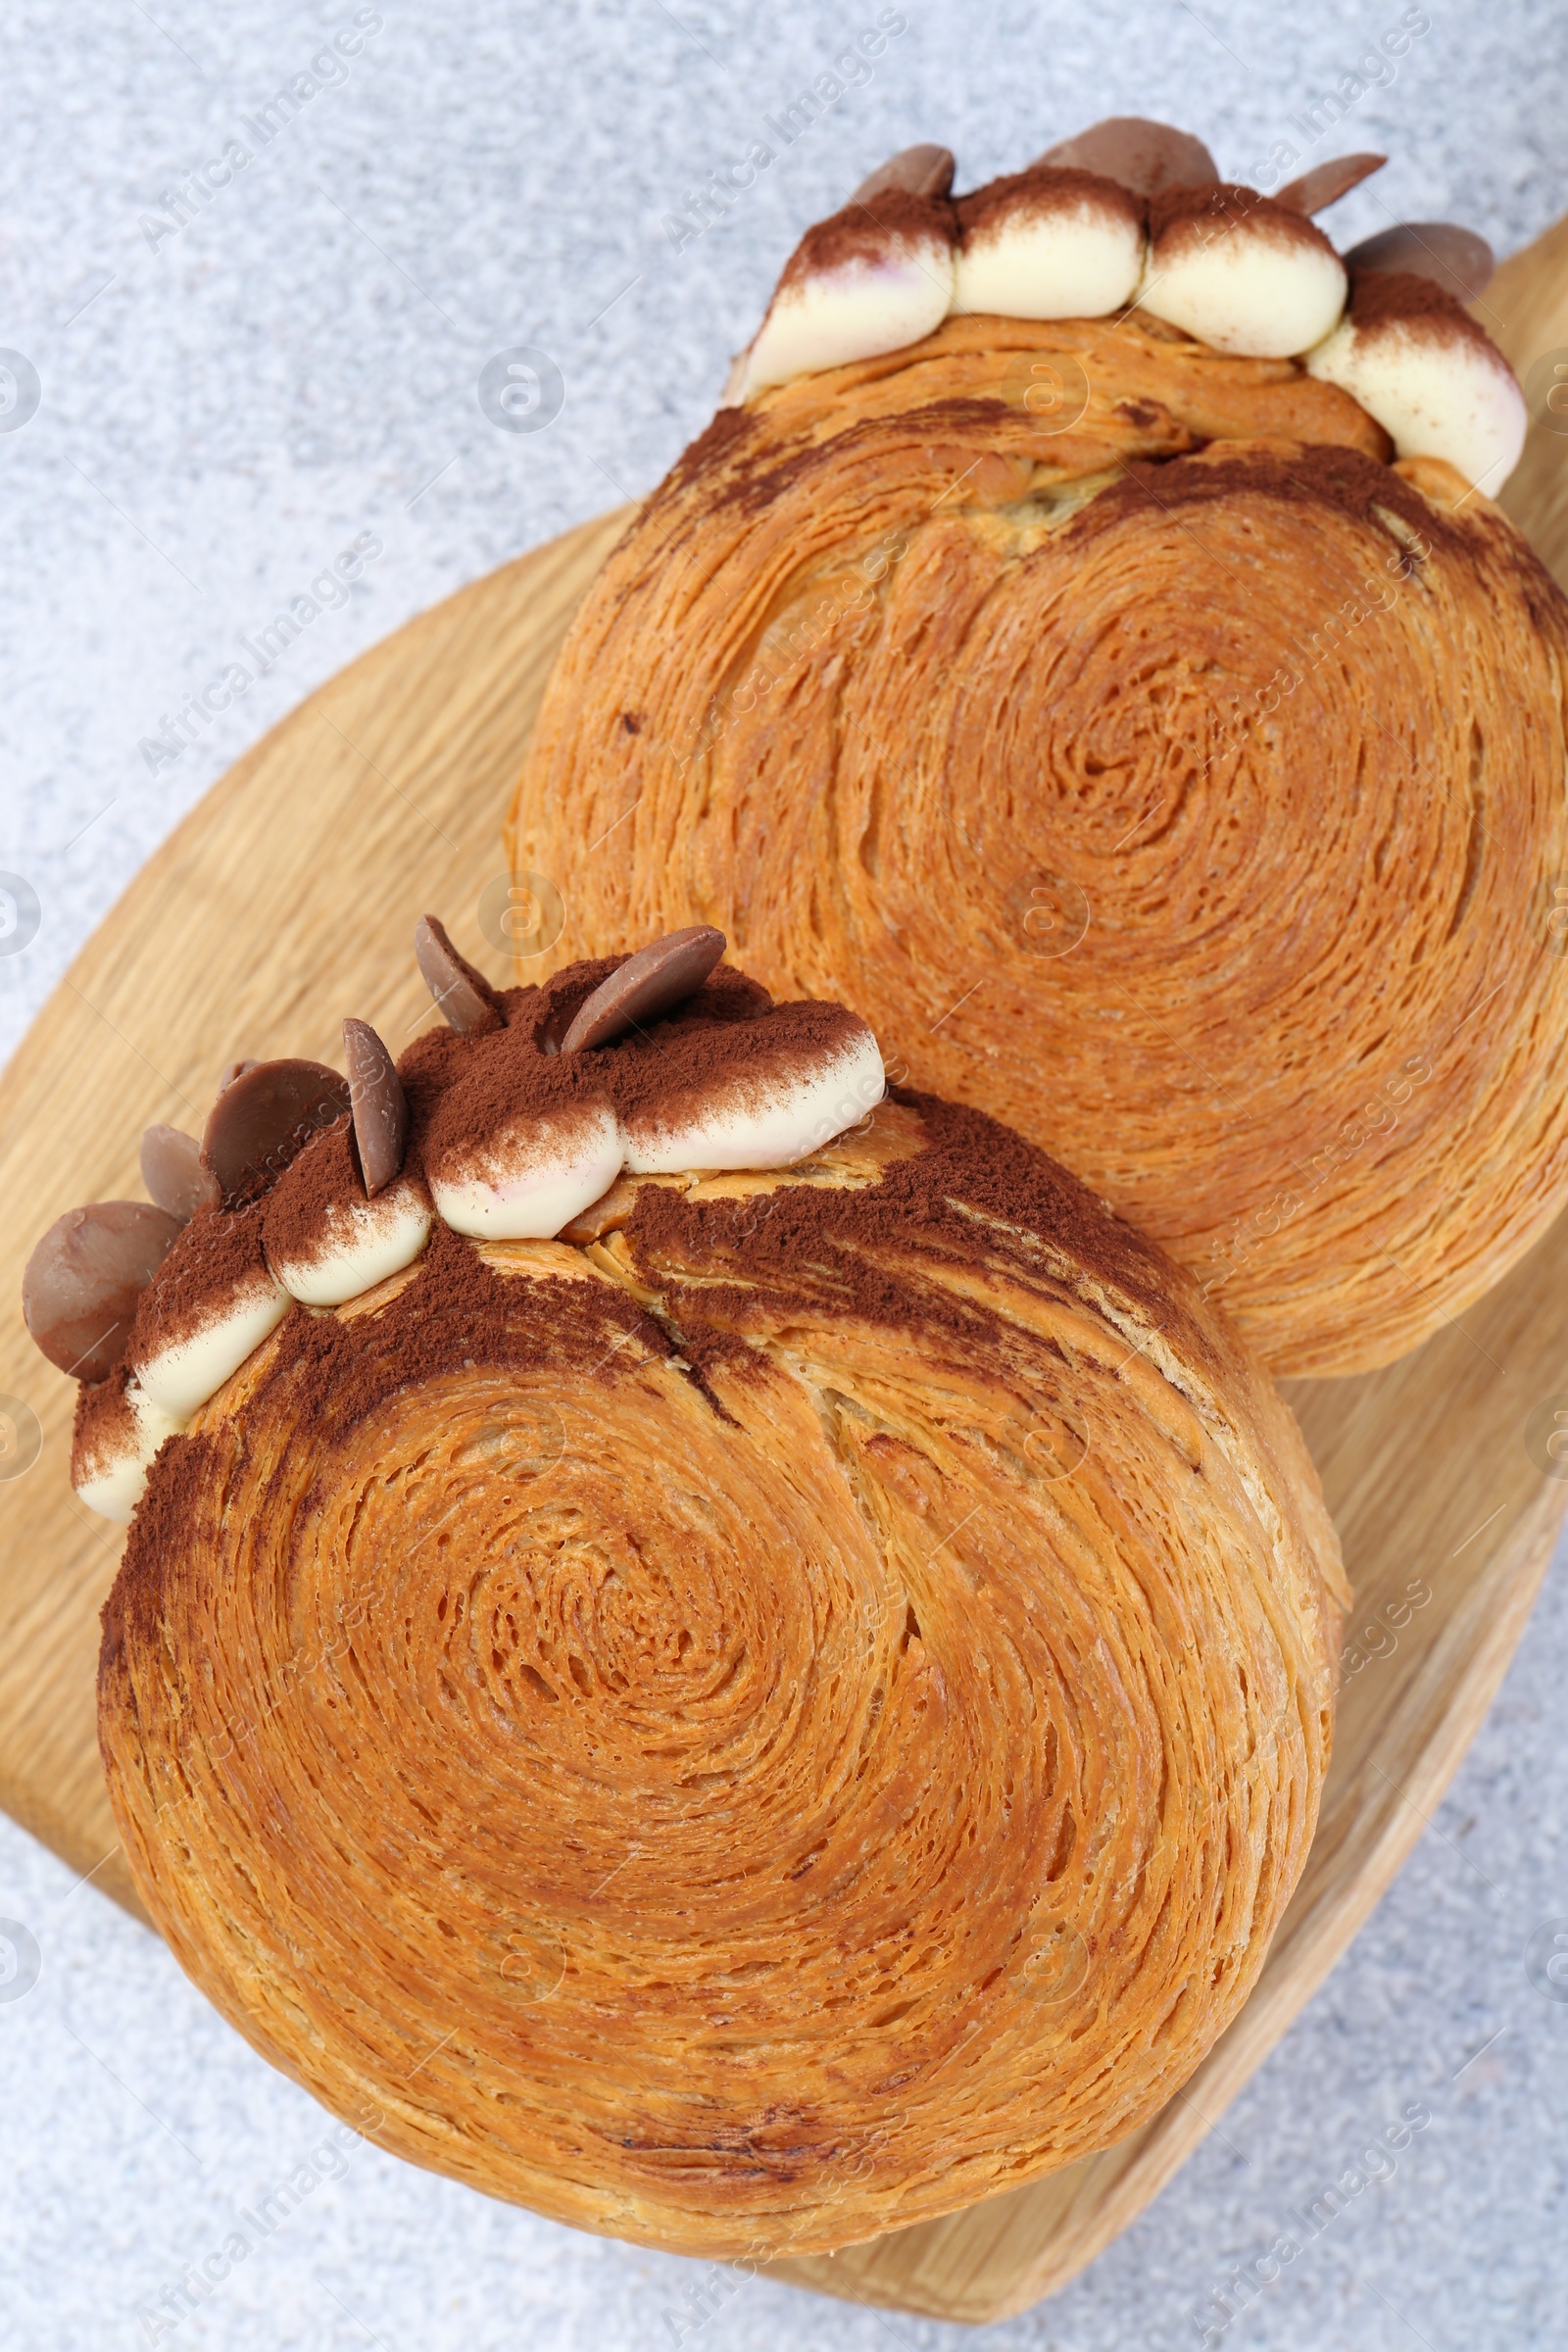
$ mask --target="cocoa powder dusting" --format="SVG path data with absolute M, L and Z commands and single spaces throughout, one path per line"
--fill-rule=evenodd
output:
M 1251 231 L 1265 231 L 1282 245 L 1333 253 L 1332 243 L 1310 219 L 1242 184 L 1217 182 L 1171 186 L 1149 200 L 1149 233 L 1152 244 L 1162 240 L 1168 231 L 1180 229 L 1183 233 L 1171 243 L 1215 242 L 1229 230 L 1244 224 Z
M 1354 327 L 1363 331 L 1393 324 L 1419 324 L 1427 333 L 1486 350 L 1503 368 L 1508 367 L 1500 352 L 1460 302 L 1430 277 L 1409 272 L 1363 271 L 1351 274 L 1348 314 Z
M 648 1350 L 664 1357 L 671 1351 L 663 1334 L 624 1292 L 604 1280 L 496 1274 L 473 1244 L 437 1222 L 416 1277 L 381 1310 L 342 1320 L 330 1315 L 295 1315 L 284 1327 L 273 1379 L 289 1382 L 302 1425 L 320 1421 L 337 1431 L 353 1428 L 410 1386 L 466 1369 L 567 1370 L 580 1377 L 598 1368 L 608 1382 L 625 1368 L 625 1348 L 606 1360 L 606 1350 L 617 1338 L 634 1333 Z
M 595 1276 L 579 1280 L 493 1273 L 473 1245 L 437 1223 L 417 1274 L 382 1309 L 346 1320 L 294 1308 L 276 1333 L 264 1396 L 304 1445 L 337 1440 L 409 1389 L 438 1377 L 475 1370 L 561 1372 L 612 1385 L 651 1355 L 666 1360 L 673 1351 L 662 1330 L 619 1288 Z M 122 1566 L 103 1613 L 103 1655 L 113 1657 L 127 1622 L 148 1629 L 155 1623 L 165 1559 L 188 1549 L 195 1533 L 221 1510 L 225 1467 L 244 1456 L 243 1424 L 167 1442 L 132 1525 Z
M 605 1063 L 604 1086 L 619 1115 L 675 1124 L 717 1096 L 750 1100 L 821 1069 L 823 1062 L 863 1033 L 864 1024 L 843 1006 L 826 1002 L 801 1001 L 773 1005 L 762 1018 L 711 1021 L 676 1015 L 585 1058 Z
M 1087 207 L 1128 221 L 1134 228 L 1143 228 L 1146 211 L 1145 201 L 1115 180 L 1076 168 L 1039 165 L 1003 176 L 956 200 L 955 208 L 962 241 L 967 245 L 982 231 L 1015 220 L 1043 219 Z
M 1344 445 L 1304 445 L 1287 455 L 1258 451 L 1218 457 L 1187 456 L 1152 463 L 1133 460 L 1123 469 L 1122 478 L 1092 499 L 1068 523 L 1064 537 L 1080 537 L 1121 524 L 1131 513 L 1255 497 L 1294 505 L 1327 507 L 1381 534 L 1395 548 L 1402 545 L 1378 512 L 1394 513 L 1424 540 L 1451 550 L 1464 545 L 1462 531 L 1391 467 Z
M 265 1201 L 264 1240 L 270 1257 L 280 1262 L 307 1262 L 320 1247 L 328 1232 L 328 1211 L 333 1208 L 368 1204 L 354 1138 L 352 1115 L 345 1115 L 317 1135 L 276 1183 Z
M 183 1230 L 140 1298 L 126 1352 L 132 1364 L 198 1332 L 243 1289 L 258 1284 L 270 1285 L 263 1249 L 265 1202 L 231 1210 L 202 1207 Z
M 1172 1320 L 1170 1263 L 1066 1170 L 1011 1130 L 978 1111 L 907 1089 L 894 1088 L 889 1098 L 920 1113 L 927 1148 L 885 1166 L 875 1184 L 860 1189 L 785 1181 L 765 1197 L 766 1213 L 760 1215 L 756 1199 L 693 1200 L 674 1189 L 643 1187 L 625 1230 L 641 1272 L 657 1288 L 670 1264 L 692 1267 L 708 1278 L 727 1272 L 783 1301 L 811 1295 L 801 1274 L 826 1268 L 845 1311 L 894 1329 L 996 1332 L 1001 1326 L 991 1310 L 919 1279 L 918 1265 L 971 1264 L 986 1255 L 1038 1275 L 1039 1261 L 1030 1237 L 1057 1246 L 1078 1265 L 1121 1290 L 1156 1324 Z M 715 1339 L 723 1330 L 724 1295 L 702 1286 L 678 1292 L 677 1310 L 685 1352 L 700 1361 L 704 1328 L 710 1316 Z M 1212 1351 L 1196 1321 L 1183 1335 L 1188 1351 L 1206 1361 Z M 959 1203 L 1017 1232 L 978 1224 Z
M 420 1038 L 398 1068 L 412 1110 L 408 1163 L 424 1170 L 465 1155 L 521 1116 L 542 1119 L 609 1102 L 619 1115 L 676 1122 L 715 1097 L 737 1091 L 747 1096 L 809 1071 L 861 1028 L 854 1016 L 836 1004 L 805 1003 L 774 1007 L 764 988 L 724 963 L 689 999 L 650 1027 L 606 1045 L 564 1056 L 540 1051 L 540 1036 L 563 1033 L 577 1008 L 622 959 L 591 959 L 566 967 L 540 988 L 515 992 L 507 1004 L 508 1026 L 482 1036 Z
M 74 1488 L 126 1450 L 136 1437 L 136 1422 L 125 1394 L 129 1373 L 122 1361 L 102 1382 L 78 1384 L 74 1414 L 71 1459 L 71 1477 Z
M 661 490 L 654 496 L 666 496 L 676 488 L 685 486 L 702 473 L 721 464 L 757 430 L 756 418 L 742 406 L 720 407 L 704 430 L 684 451 Z
M 716 1414 L 730 1418 L 707 1385 L 714 1367 L 769 1378 L 770 1360 L 744 1337 L 759 1309 L 845 1312 L 887 1328 L 1007 1347 L 1005 1318 L 943 1286 L 943 1273 L 993 1262 L 1033 1281 L 1050 1280 L 1040 1243 L 1127 1298 L 1148 1324 L 1167 1331 L 1190 1362 L 1215 1364 L 1215 1344 L 1173 1289 L 1169 1263 L 1065 1169 L 985 1113 L 900 1088 L 892 1098 L 920 1116 L 924 1148 L 885 1165 L 875 1183 L 857 1189 L 781 1176 L 764 1197 L 696 1200 L 658 1181 L 639 1188 L 625 1237 L 678 1342 L 682 1363 Z M 617 1286 L 602 1279 L 494 1273 L 473 1244 L 437 1223 L 419 1272 L 382 1308 L 349 1318 L 294 1310 L 277 1332 L 265 1387 L 242 1421 L 168 1442 L 160 1452 L 103 1617 L 105 1661 L 112 1663 L 129 1626 L 144 1640 L 155 1631 L 165 1564 L 218 1534 L 227 1488 L 262 1415 L 293 1445 L 343 1435 L 420 1383 L 479 1369 L 618 1383 L 650 1355 L 668 1362 L 674 1350 L 665 1330 Z M 113 1397 L 83 1405 L 84 1414 L 114 1412 Z
M 905 190 L 885 189 L 866 203 L 853 203 L 807 230 L 779 280 L 779 291 L 795 290 L 815 274 L 858 264 L 873 265 L 885 259 L 890 241 L 896 238 L 908 245 L 929 243 L 952 244 L 956 234 L 956 210 L 949 199 L 918 196 Z
M 187 1553 L 213 1515 L 221 1493 L 222 1471 L 242 1450 L 234 1429 L 228 1426 L 199 1435 L 182 1435 L 170 1439 L 161 1449 L 132 1521 L 121 1565 L 101 1613 L 100 1690 L 105 1670 L 116 1666 L 127 1642 L 143 1648 L 156 1638 L 164 1561 L 174 1562 Z

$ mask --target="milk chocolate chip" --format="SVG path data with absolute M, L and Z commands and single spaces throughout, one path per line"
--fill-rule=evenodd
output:
M 1494 274 L 1494 259 L 1491 246 L 1480 234 L 1460 225 L 1446 222 L 1399 223 L 1363 241 L 1344 256 L 1347 267 L 1354 274 L 1406 273 L 1430 279 L 1460 302 L 1474 301 L 1485 289 Z
M 699 926 L 672 933 L 631 956 L 596 989 L 576 1012 L 560 1045 L 565 1054 L 610 1043 L 632 1028 L 652 1023 L 700 988 L 724 954 L 726 935 L 711 926 Z
M 156 1124 L 145 1129 L 139 1151 L 140 1171 L 147 1190 L 158 1206 L 185 1224 L 200 1207 L 219 1205 L 218 1184 L 200 1162 L 200 1145 L 195 1137 L 167 1124 Z
M 329 1125 L 351 1108 L 350 1086 L 338 1072 L 308 1059 L 289 1058 L 255 1063 L 220 1093 L 208 1119 L 201 1146 L 202 1162 L 217 1181 L 224 1207 L 231 1208 L 257 1198 L 280 1175 L 318 1128 Z
M 504 1015 L 496 992 L 484 978 L 454 947 L 442 924 L 435 918 L 424 914 L 415 928 L 415 950 L 418 967 L 440 1010 L 452 1029 L 469 1034 L 492 1030 L 504 1025 Z
M 367 1194 L 373 1199 L 396 1179 L 403 1165 L 409 1127 L 409 1106 L 390 1053 L 370 1024 L 349 1017 L 343 1024 L 355 1137 Z
M 23 1274 L 23 1306 L 27 1329 L 41 1351 L 58 1367 L 87 1383 L 103 1380 L 121 1359 L 128 1341 L 139 1298 L 182 1229 L 181 1220 L 161 1206 L 131 1201 L 110 1201 L 73 1209 L 56 1220 L 36 1246 Z
M 1166 124 L 1141 118 L 1110 118 L 1052 147 L 1036 160 L 1039 164 L 1085 171 L 1112 178 L 1138 195 L 1151 196 L 1175 186 L 1218 181 L 1218 167 L 1206 146 L 1195 137 Z
M 1387 164 L 1387 157 L 1370 153 L 1359 153 L 1321 163 L 1275 192 L 1274 202 L 1305 215 L 1313 215 L 1335 203 Z
M 259 1065 L 257 1057 L 238 1057 L 227 1063 L 220 1075 L 218 1092 L 221 1093 L 243 1074 Z
M 951 191 L 955 171 L 955 159 L 951 150 L 939 145 L 921 142 L 900 151 L 872 172 L 855 189 L 849 203 L 864 203 L 888 191 L 902 191 L 924 197 L 945 198 Z

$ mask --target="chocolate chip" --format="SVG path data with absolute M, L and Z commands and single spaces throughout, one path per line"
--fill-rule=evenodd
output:
M 403 1166 L 409 1128 L 409 1105 L 390 1052 L 373 1028 L 362 1020 L 348 1017 L 343 1024 L 355 1137 L 367 1195 L 373 1198 L 394 1181 Z
M 226 1064 L 220 1075 L 218 1092 L 221 1093 L 239 1077 L 260 1064 L 256 1057 L 239 1057 Z
M 725 935 L 715 928 L 702 925 L 672 933 L 630 956 L 598 987 L 577 1011 L 561 1042 L 560 1052 L 567 1054 L 610 1043 L 635 1026 L 649 1025 L 701 987 L 725 952 Z
M 469 1034 L 492 1030 L 504 1024 L 504 1014 L 497 994 L 480 972 L 457 952 L 441 923 L 435 918 L 424 914 L 415 928 L 415 951 L 419 969 L 448 1024 L 457 1031 Z
M 329 1125 L 351 1108 L 350 1088 L 341 1074 L 312 1060 L 289 1058 L 255 1063 L 218 1096 L 202 1138 L 201 1159 L 218 1183 L 224 1208 L 232 1208 L 259 1198 L 291 1162 L 318 1129 Z
M 1475 301 L 1488 285 L 1495 269 L 1493 248 L 1480 234 L 1460 225 L 1445 222 L 1399 223 L 1363 241 L 1342 257 L 1349 271 L 1361 274 L 1406 273 L 1425 277 L 1461 302 Z
M 1092 172 L 1116 181 L 1138 195 L 1152 196 L 1174 186 L 1201 184 L 1219 180 L 1218 167 L 1206 146 L 1194 136 L 1163 123 L 1141 118 L 1110 118 L 1052 147 L 1036 160 L 1039 164 Z
M 1274 202 L 1304 215 L 1312 215 L 1328 208 L 1387 164 L 1387 157 L 1370 153 L 1358 153 L 1321 163 L 1275 192 Z
M 955 171 L 955 159 L 951 150 L 939 145 L 919 143 L 901 150 L 861 181 L 849 200 L 850 204 L 865 203 L 876 196 L 893 190 L 926 197 L 945 198 L 951 191 Z
M 218 1206 L 219 1194 L 216 1182 L 200 1161 L 200 1145 L 195 1137 L 167 1124 L 156 1124 L 145 1129 L 138 1153 L 143 1184 L 158 1206 L 185 1224 L 201 1206 Z
M 51 1363 L 88 1383 L 103 1380 L 122 1357 L 140 1296 L 182 1229 L 180 1219 L 161 1206 L 131 1201 L 110 1201 L 73 1209 L 55 1221 L 35 1247 L 24 1270 L 22 1289 L 24 1319 L 32 1339 Z

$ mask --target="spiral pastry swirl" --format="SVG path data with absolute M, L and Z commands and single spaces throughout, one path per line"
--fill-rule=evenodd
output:
M 714 2258 L 826 2250 L 1023 2181 L 1130 2132 L 1184 2081 L 1244 1999 L 1306 1854 L 1327 1757 L 1343 1573 L 1304 1447 L 1264 1375 L 1192 1283 L 1053 1163 L 980 1115 L 906 1094 L 808 1162 L 765 1175 L 628 1179 L 573 1239 L 486 1244 L 437 1228 L 420 1264 L 335 1311 L 298 1307 L 158 1458 L 105 1619 L 99 1720 L 110 1789 L 139 1888 L 185 1968 L 257 2048 L 400 2155 L 579 2226 Z
M 1278 1371 L 1336 1375 L 1391 1361 L 1490 1286 L 1541 1234 L 1568 1194 L 1568 960 L 1551 926 L 1568 895 L 1568 605 L 1502 514 L 1440 460 L 1402 460 L 1353 399 L 1289 361 L 1226 358 L 1142 315 L 1119 323 L 956 318 L 907 350 L 812 374 L 723 411 L 638 516 L 590 593 L 557 664 L 511 818 L 513 865 L 552 876 L 570 908 L 572 955 L 672 921 L 714 921 L 774 990 L 848 997 L 917 1084 L 977 1103 L 1050 1150 L 1200 1277 Z M 616 825 L 616 857 L 591 851 Z

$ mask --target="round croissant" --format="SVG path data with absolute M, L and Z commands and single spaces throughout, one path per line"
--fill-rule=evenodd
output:
M 555 668 L 511 818 L 513 866 L 549 875 L 572 911 L 563 956 L 680 920 L 721 924 L 748 965 L 776 990 L 847 996 L 919 1084 L 982 1105 L 1045 1146 L 1200 1276 L 1278 1371 L 1340 1374 L 1394 1359 L 1490 1286 L 1539 1236 L 1568 1195 L 1568 966 L 1549 928 L 1568 864 L 1568 605 L 1504 516 L 1439 459 L 1402 460 L 1355 399 L 1292 359 L 1226 358 L 1143 313 L 1087 322 L 956 316 L 906 349 L 811 373 L 721 412 L 641 512 L 589 594 Z
M 714 2258 L 827 2250 L 1021 2182 L 1128 2132 L 1175 2091 L 1242 2004 L 1303 1862 L 1326 1766 L 1343 1572 L 1307 1455 L 1269 1381 L 1190 1281 L 1050 1160 L 979 1114 L 905 1094 L 812 1159 L 771 1174 L 626 1178 L 559 1241 L 482 1243 L 438 1226 L 420 1263 L 334 1312 L 298 1307 L 158 1458 L 105 1619 L 99 1721 L 110 1790 L 138 1888 L 185 1968 L 257 2048 L 398 2154 L 579 2226 Z

